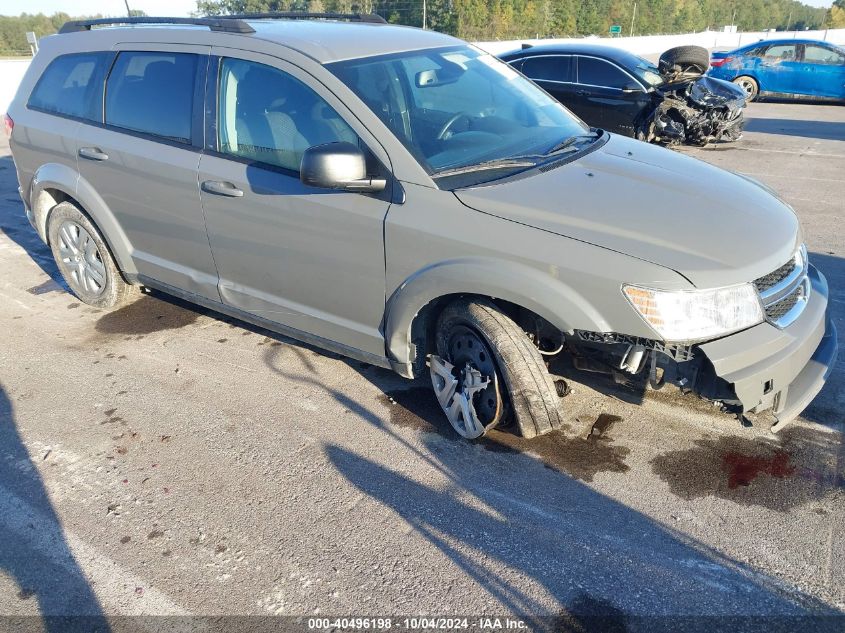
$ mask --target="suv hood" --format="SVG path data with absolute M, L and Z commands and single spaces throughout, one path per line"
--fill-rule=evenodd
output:
M 475 210 L 619 252 L 672 269 L 689 279 L 697 288 L 708 288 L 752 281 L 781 267 L 794 253 L 801 240 L 800 224 L 793 210 L 760 183 L 666 149 L 612 134 L 610 140 L 602 147 L 570 163 L 555 168 L 454 192 L 463 204 Z M 620 281 L 643 282 L 624 278 L 624 271 L 619 271 Z

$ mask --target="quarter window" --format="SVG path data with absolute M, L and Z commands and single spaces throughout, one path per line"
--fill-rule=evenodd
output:
M 218 151 L 223 153 L 298 172 L 304 151 L 312 146 L 333 142 L 345 141 L 358 144 L 358 137 L 334 109 L 312 90 L 295 78 L 273 67 L 250 61 L 227 58 L 222 61 L 219 85 L 218 120 Z
M 189 144 L 191 139 L 194 89 L 198 55 L 185 53 L 148 52 L 124 52 L 119 54 L 107 82 L 106 97 L 105 122 L 109 125 Z
M 102 117 L 102 100 L 103 78 L 109 53 L 100 52 L 96 53 L 74 54 L 61 56 L 52 61 L 42 75 L 31 95 L 28 103 L 29 107 L 53 113 L 100 121 Z
M 572 83 L 572 56 L 544 56 L 540 57 L 530 57 L 525 60 L 522 70 L 523 74 L 536 81 L 544 81 L 542 80 Z
M 805 45 L 804 60 L 808 63 L 830 65 L 841 65 L 845 64 L 845 56 L 835 50 L 820 46 L 814 45 Z
M 578 57 L 578 83 L 582 84 L 615 88 L 622 89 L 632 82 L 631 78 L 615 66 L 605 61 L 599 59 L 587 57 Z

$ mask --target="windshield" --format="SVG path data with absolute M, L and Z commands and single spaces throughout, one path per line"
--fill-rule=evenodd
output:
M 331 64 L 327 67 L 356 93 L 433 176 L 474 165 L 482 169 L 526 169 L 526 158 L 541 155 L 557 147 L 568 138 L 585 136 L 589 130 L 564 107 L 506 64 L 473 48 L 462 46 L 351 60 Z
M 634 70 L 638 78 L 645 82 L 649 86 L 656 87 L 665 83 L 665 81 L 661 75 L 658 68 L 652 63 L 644 58 L 638 57 L 638 62 Z

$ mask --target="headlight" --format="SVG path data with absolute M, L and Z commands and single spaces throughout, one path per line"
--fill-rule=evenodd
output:
M 722 336 L 758 324 L 764 320 L 764 313 L 755 287 L 751 283 L 721 288 L 691 291 L 662 291 L 631 285 L 623 285 L 623 292 L 636 310 L 665 341 L 689 342 Z

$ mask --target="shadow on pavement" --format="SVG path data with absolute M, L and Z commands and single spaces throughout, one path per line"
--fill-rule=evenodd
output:
M 845 400 L 842 396 L 845 392 L 845 331 L 845 259 L 829 253 L 810 252 L 809 259 L 827 278 L 830 293 L 828 311 L 838 331 L 839 353 L 836 369 L 832 372 L 822 390 L 804 411 L 800 417 L 827 426 L 835 427 L 845 422 Z
M 99 631 L 105 633 L 110 630 L 99 603 L 67 542 L 61 520 L 55 513 L 44 485 L 17 429 L 12 404 L 0 384 L 0 573 L 12 579 L 19 589 L 16 596 L 21 603 L 23 613 L 32 613 L 27 601 L 37 601 L 37 611 L 42 617 L 43 630 L 54 633 Z M 27 621 L 24 630 L 36 630 L 35 622 Z M 46 452 L 41 460 L 47 461 L 50 456 Z
M 842 614 L 821 601 L 745 565 L 590 488 L 577 479 L 587 480 L 596 472 L 583 469 L 570 476 L 558 468 L 531 457 L 533 441 L 517 446 L 498 431 L 478 444 L 460 440 L 449 429 L 431 394 L 425 403 L 421 385 L 410 389 L 416 409 L 409 411 L 400 390 L 391 390 L 392 378 L 388 371 L 366 368 L 361 374 L 385 392 L 391 407 L 390 420 L 361 401 L 315 377 L 304 378 L 285 369 L 294 356 L 307 367 L 312 364 L 306 349 L 293 344 L 264 351 L 266 365 L 285 379 L 324 391 L 357 418 L 351 424 L 369 423 L 430 469 L 423 482 L 405 475 L 400 461 L 389 465 L 331 443 L 324 447 L 331 464 L 358 490 L 399 517 L 475 582 L 468 590 L 480 592 L 480 599 L 494 613 L 504 609 L 523 618 L 536 631 L 679 631 L 679 616 L 685 630 L 793 631 L 796 626 L 831 631 L 843 625 Z M 417 429 L 422 447 L 396 432 L 396 426 Z M 622 473 L 628 468 L 611 458 L 609 470 Z M 573 453 L 562 453 L 563 460 L 572 459 Z
M 831 121 L 817 121 L 811 120 L 789 119 L 749 118 L 744 127 L 745 132 L 752 132 L 831 140 L 845 140 L 845 133 L 843 133 L 843 123 Z
M 17 184 L 15 168 L 11 155 L 0 156 L 0 197 L 0 230 L 6 235 L 24 249 L 33 261 L 61 288 L 69 290 L 62 277 L 56 265 L 49 247 L 40 239 L 36 232 L 30 225 L 25 215 L 23 203 L 17 193 Z

